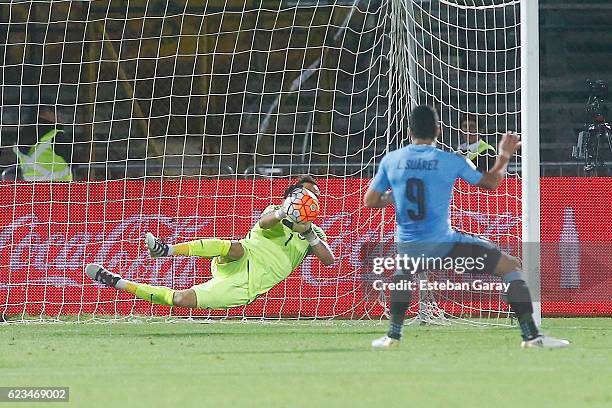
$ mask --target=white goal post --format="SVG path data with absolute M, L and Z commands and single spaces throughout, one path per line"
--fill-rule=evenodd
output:
M 540 133 L 539 106 L 539 0 L 521 0 L 521 117 L 522 139 L 522 224 L 522 239 L 525 244 L 523 252 L 523 265 L 534 300 L 534 319 L 537 325 L 541 326 L 540 242 Z

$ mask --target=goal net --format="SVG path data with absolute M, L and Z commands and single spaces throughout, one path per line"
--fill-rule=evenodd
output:
M 296 0 L 249 2 L 228 0 L 216 2 L 135 0 L 134 1 L 15 1 L 0 5 L 1 107 L 0 258 L 0 315 L 6 320 L 129 319 L 135 316 L 279 318 L 382 318 L 386 312 L 386 294 L 372 289 L 373 274 L 362 266 L 370 244 L 393 241 L 394 210 L 374 211 L 363 208 L 362 197 L 384 153 L 408 144 L 408 114 L 410 107 L 427 102 L 438 109 L 443 130 L 440 147 L 455 152 L 468 139 L 460 124 L 465 116 L 474 121 L 478 133 L 495 148 L 501 132 L 520 127 L 520 29 L 518 1 L 488 0 Z M 285 187 L 303 173 L 317 176 L 322 192 L 321 224 L 339 261 L 329 268 L 309 257 L 290 277 L 248 306 L 221 311 L 191 310 L 152 305 L 127 294 L 92 283 L 82 270 L 86 263 L 97 262 L 131 280 L 182 289 L 211 278 L 209 260 L 188 258 L 149 259 L 142 238 L 149 231 L 171 243 L 207 237 L 241 239 L 268 204 L 280 202 Z M 452 207 L 454 227 L 516 249 L 521 241 L 521 182 L 514 161 L 507 182 L 493 194 L 457 183 Z M 462 291 L 453 294 L 434 292 L 416 297 L 411 312 L 425 319 L 454 318 L 468 322 L 509 323 L 509 313 L 498 291 Z M 428 278 L 462 279 L 451 272 L 428 274 Z M 479 160 L 493 157 L 493 152 L 485 152 Z

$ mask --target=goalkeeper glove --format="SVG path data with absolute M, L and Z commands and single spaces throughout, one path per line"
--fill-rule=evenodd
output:
M 279 209 L 275 211 L 275 216 L 279 221 L 287 217 L 290 218 L 291 221 L 295 222 L 297 221 L 291 218 L 293 217 L 288 217 L 289 212 L 290 214 L 291 202 L 291 198 L 289 195 L 284 201 L 282 205 Z

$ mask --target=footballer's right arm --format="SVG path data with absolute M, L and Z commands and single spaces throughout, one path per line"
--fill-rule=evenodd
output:
M 383 193 L 381 193 L 370 188 L 366 192 L 364 196 L 364 206 L 367 208 L 383 208 L 393 203 L 393 196 L 392 191 L 389 190 Z
M 261 228 L 265 229 L 269 229 L 273 227 L 284 218 L 284 214 L 283 216 L 279 218 L 277 211 L 270 211 L 263 214 L 262 215 L 259 221 L 259 224 Z
M 364 196 L 364 206 L 367 208 L 383 208 L 393 203 L 393 195 L 391 190 L 390 192 L 390 184 L 386 170 L 386 164 L 388 156 L 385 156 L 381 161 L 378 171 L 372 180 Z
M 501 183 L 505 177 L 506 172 L 511 156 L 521 147 L 520 137 L 512 132 L 508 132 L 503 136 L 499 146 L 499 153 L 493 166 L 490 171 L 483 173 L 483 176 L 477 185 L 480 187 L 489 190 L 495 190 Z
M 281 206 L 276 206 L 269 210 L 264 212 L 260 218 L 259 223 L 260 227 L 264 229 L 269 229 L 273 227 L 284 218 L 287 216 L 287 209 L 290 207 L 291 203 L 290 197 L 287 197 Z

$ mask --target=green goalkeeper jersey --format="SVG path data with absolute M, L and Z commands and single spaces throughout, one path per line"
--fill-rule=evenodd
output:
M 310 247 L 307 241 L 281 221 L 273 227 L 268 229 L 262 229 L 258 221 L 253 227 L 245 238 L 241 242 L 248 252 L 249 293 L 255 296 L 266 292 L 290 275 L 292 271 L 296 269 L 310 252 Z M 327 239 L 324 230 L 312 223 L 312 230 L 323 240 Z M 264 210 L 264 214 L 280 209 L 281 205 L 271 205 Z

